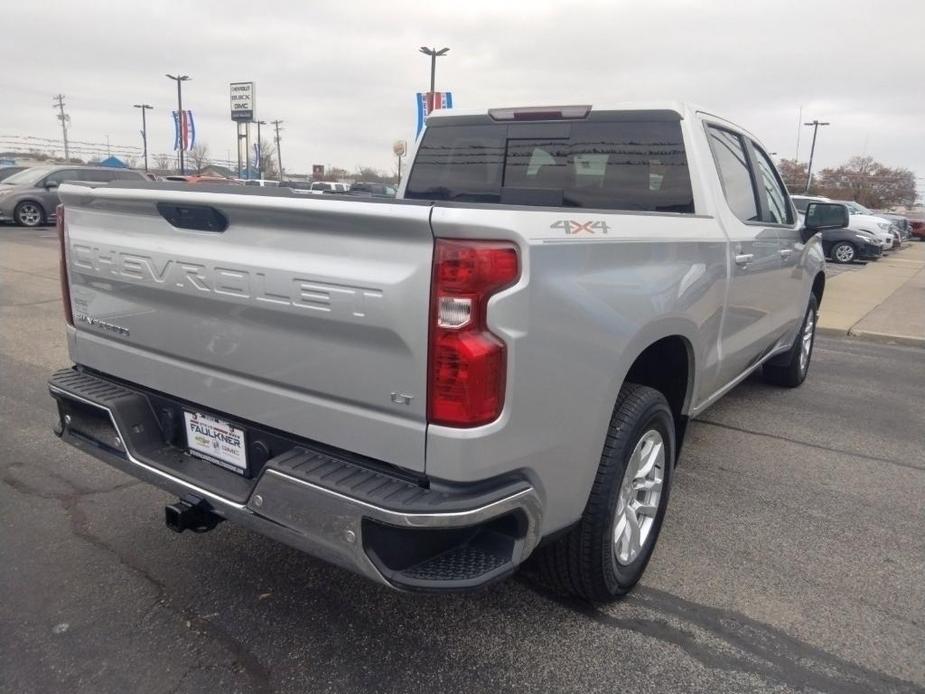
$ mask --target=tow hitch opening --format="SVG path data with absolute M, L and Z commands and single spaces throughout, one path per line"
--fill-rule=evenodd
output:
M 213 512 L 205 500 L 193 495 L 188 495 L 176 502 L 165 507 L 165 522 L 167 527 L 174 532 L 181 533 L 185 530 L 190 530 L 197 533 L 207 532 L 215 528 L 224 518 Z

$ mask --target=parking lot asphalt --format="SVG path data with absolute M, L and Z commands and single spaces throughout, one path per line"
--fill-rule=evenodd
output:
M 429 596 L 395 593 L 227 523 L 204 535 L 170 533 L 163 525 L 163 506 L 173 499 L 58 442 L 51 430 L 55 412 L 44 383 L 50 371 L 66 365 L 54 231 L 0 227 L 0 610 L 0 691 L 9 692 L 389 691 L 412 692 L 534 691 L 733 692 L 754 691 L 925 692 L 925 351 L 820 337 L 808 381 L 797 390 L 774 389 L 752 377 L 691 425 L 660 541 L 643 582 L 627 600 L 596 607 L 548 592 L 525 571 L 510 580 L 473 594 Z

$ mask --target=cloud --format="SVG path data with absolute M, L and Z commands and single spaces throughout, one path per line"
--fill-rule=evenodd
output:
M 450 46 L 450 54 L 438 59 L 437 89 L 452 89 L 458 107 L 478 107 L 562 103 L 610 104 L 628 100 L 677 99 L 700 103 L 750 129 L 780 156 L 794 157 L 799 117 L 832 121 L 817 143 L 818 165 L 834 165 L 863 150 L 891 165 L 910 167 L 925 176 L 925 90 L 923 86 L 925 4 L 886 0 L 875 3 L 820 1 L 699 2 L 682 0 L 640 2 L 444 1 L 421 2 L 352 0 L 348 3 L 278 0 L 271 4 L 217 0 L 148 3 L 84 0 L 79 3 L 13 3 L 4 8 L 4 26 L 17 28 L 6 35 L 0 76 L 0 135 L 58 136 L 51 96 L 66 93 L 74 140 L 139 146 L 140 117 L 131 104 L 144 101 L 156 107 L 149 120 L 151 150 L 168 151 L 173 140 L 169 112 L 176 104 L 175 86 L 163 73 L 181 70 L 193 78 L 184 87 L 184 104 L 197 115 L 199 135 L 217 157 L 233 156 L 235 130 L 228 113 L 228 82 L 255 80 L 261 120 L 284 119 L 282 150 L 287 170 L 306 172 L 313 163 L 392 168 L 391 142 L 414 137 L 414 92 L 427 89 L 430 60 L 417 52 L 418 45 Z M 809 128 L 802 129 L 800 157 L 808 157 Z

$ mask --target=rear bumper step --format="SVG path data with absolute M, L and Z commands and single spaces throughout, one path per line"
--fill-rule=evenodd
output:
M 395 588 L 430 591 L 461 590 L 480 586 L 510 574 L 536 547 L 541 515 L 540 497 L 527 480 L 517 477 L 466 485 L 409 480 L 360 457 L 309 442 L 267 434 L 271 453 L 251 478 L 245 478 L 189 455 L 171 427 L 164 427 L 165 396 L 74 368 L 56 372 L 49 381 L 50 394 L 57 400 L 60 418 L 55 431 L 68 443 L 121 470 L 183 498 L 191 495 L 202 500 L 201 509 Z

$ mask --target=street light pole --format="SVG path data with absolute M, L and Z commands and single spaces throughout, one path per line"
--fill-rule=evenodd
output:
M 268 123 L 266 121 L 256 120 L 257 128 L 257 157 L 258 179 L 263 179 L 262 164 L 262 152 L 261 129 L 261 125 Z
M 430 93 L 435 93 L 435 78 L 436 58 L 447 54 L 450 49 L 446 47 L 439 50 L 423 46 L 418 49 L 422 53 L 430 56 L 431 60 L 430 83 Z
M 183 130 L 182 88 L 182 82 L 190 80 L 189 76 L 180 74 L 174 75 L 166 74 L 165 76 L 177 82 L 177 99 L 178 97 L 177 125 L 179 137 L 179 166 L 181 175 L 185 175 L 184 158 L 184 150 L 185 140 Z
M 146 110 L 153 110 L 153 107 L 147 104 L 136 104 L 132 106 L 135 108 L 141 109 L 143 126 L 142 128 L 144 163 L 145 172 L 148 173 L 148 151 L 147 146 L 146 123 Z
M 814 129 L 810 156 L 808 166 L 807 180 L 804 194 L 808 194 L 810 189 L 811 182 L 814 153 L 818 129 L 821 126 L 826 126 L 830 125 L 830 122 L 821 122 L 817 120 L 804 123 L 805 126 L 812 126 Z

